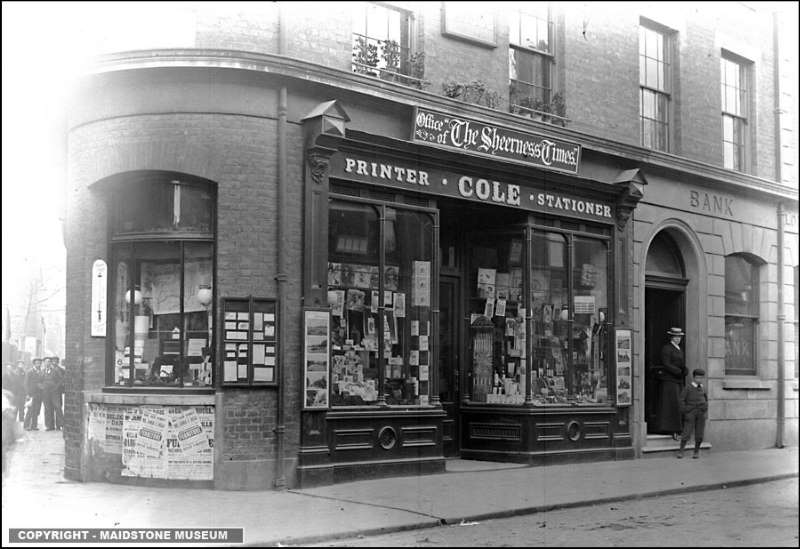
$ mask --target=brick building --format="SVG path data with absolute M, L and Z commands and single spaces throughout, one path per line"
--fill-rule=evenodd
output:
M 75 479 L 247 489 L 327 483 L 356 478 L 441 471 L 448 456 L 531 463 L 641 458 L 670 444 L 654 375 L 669 327 L 683 327 L 686 366 L 707 369 L 711 416 L 705 441 L 718 450 L 797 444 L 797 207 L 796 104 L 782 78 L 796 70 L 796 48 L 785 48 L 780 16 L 745 2 L 716 7 L 661 4 L 512 4 L 493 12 L 477 3 L 351 3 L 338 10 L 304 9 L 297 4 L 221 8 L 199 5 L 181 22 L 189 37 L 178 48 L 129 51 L 102 56 L 82 80 L 70 110 L 68 130 L 66 475 Z

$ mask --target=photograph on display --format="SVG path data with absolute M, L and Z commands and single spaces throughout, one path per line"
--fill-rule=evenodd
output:
M 632 404 L 631 391 L 631 386 L 632 380 L 631 376 L 632 364 L 631 360 L 632 344 L 632 334 L 631 330 L 625 329 L 618 329 L 615 333 L 616 363 L 617 399 L 617 406 L 628 406 Z
M 305 388 L 303 405 L 304 409 L 328 408 L 329 403 L 329 366 L 330 346 L 329 339 L 331 314 L 327 309 L 306 309 L 304 313 L 304 370 Z

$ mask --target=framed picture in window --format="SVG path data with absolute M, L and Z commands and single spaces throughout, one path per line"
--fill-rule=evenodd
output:
M 329 405 L 330 370 L 329 366 L 330 348 L 330 310 L 326 308 L 306 308 L 304 312 L 303 338 L 304 352 L 304 386 L 303 409 L 327 409 Z
M 616 368 L 616 401 L 618 407 L 630 406 L 632 402 L 632 333 L 630 329 L 615 329 L 614 348 Z

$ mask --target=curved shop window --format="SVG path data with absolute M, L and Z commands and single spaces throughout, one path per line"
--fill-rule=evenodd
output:
M 434 344 L 431 313 L 433 278 L 435 211 L 391 205 L 372 201 L 335 199 L 330 202 L 328 242 L 328 300 L 332 314 L 331 333 L 331 405 L 336 406 L 356 406 L 378 404 L 399 405 L 425 405 L 429 404 L 431 352 Z
M 525 400 L 526 372 L 531 371 L 531 400 L 534 405 L 592 405 L 610 402 L 607 353 L 609 260 L 608 240 L 575 233 L 524 227 L 516 231 L 471 236 L 469 259 L 469 352 L 471 367 L 468 386 L 470 402 L 496 404 L 523 404 Z
M 212 184 L 185 175 L 160 172 L 143 172 L 117 182 L 111 189 L 111 266 L 112 298 L 110 302 L 110 362 L 107 372 L 107 384 L 117 386 L 205 387 L 213 385 L 214 234 L 215 196 Z

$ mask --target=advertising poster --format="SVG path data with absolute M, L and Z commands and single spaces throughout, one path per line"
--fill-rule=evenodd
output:
M 329 342 L 330 324 L 330 312 L 326 309 L 306 309 L 304 315 L 304 377 L 305 381 L 303 405 L 305 409 L 324 409 L 328 407 L 329 381 L 329 366 L 330 346 Z
M 631 330 L 625 329 L 619 329 L 615 331 L 615 356 L 616 360 L 617 406 L 619 407 L 631 405 L 632 401 L 631 389 L 632 385 L 632 335 Z

